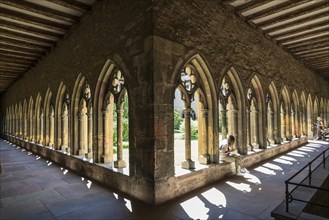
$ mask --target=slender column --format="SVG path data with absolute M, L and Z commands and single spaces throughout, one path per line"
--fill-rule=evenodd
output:
M 54 116 L 52 115 L 50 115 L 49 120 L 49 146 L 54 146 Z
M 233 110 L 232 108 L 231 112 L 232 116 L 232 134 L 235 138 L 236 139 L 235 144 L 236 149 L 240 150 L 238 149 L 239 145 L 238 132 L 237 126 L 238 112 L 237 110 Z M 241 153 L 243 152 L 238 152 Z
M 208 129 L 207 125 L 208 117 L 208 109 L 203 109 L 201 110 L 202 114 L 202 121 L 201 119 L 202 127 L 202 139 L 201 154 L 199 158 L 199 162 L 202 164 L 208 164 L 209 162 L 208 145 Z
M 190 116 L 191 110 L 191 108 L 188 108 L 184 109 L 185 128 L 185 162 L 184 160 L 181 164 L 182 168 L 189 169 L 194 169 L 195 167 L 195 162 L 191 160 L 191 127 L 190 123 L 191 123 L 190 119 L 191 115 Z
M 104 138 L 103 142 L 103 146 L 102 163 L 111 163 L 113 160 L 113 130 L 112 121 L 110 125 L 109 115 L 110 117 L 110 112 L 108 111 L 103 111 L 103 123 L 104 127 L 103 132 L 103 138 Z M 112 116 L 113 118 L 113 114 L 111 114 Z
M 89 112 L 87 115 L 88 115 L 88 151 L 87 158 L 90 159 L 92 158 L 92 146 L 93 142 L 92 137 L 93 132 L 92 117 L 92 113 Z
M 126 164 L 124 160 L 123 159 L 123 154 L 122 137 L 122 115 L 123 111 L 122 109 L 118 109 L 116 110 L 117 114 L 117 161 L 114 162 L 114 166 L 117 168 L 122 168 L 126 167 Z
M 269 111 L 269 118 L 268 123 L 269 123 L 268 127 L 269 131 L 269 140 L 270 144 L 274 144 L 274 139 L 273 126 L 274 122 L 273 124 L 274 120 L 274 111 L 270 110 Z
M 84 156 L 86 152 L 85 150 L 86 148 L 86 138 L 85 118 L 85 112 L 81 111 L 78 115 L 79 127 L 79 149 L 77 153 L 78 155 L 82 156 L 82 155 Z
M 225 109 L 223 109 L 221 110 L 222 114 L 222 140 L 227 139 L 227 120 L 226 122 L 227 114 L 227 110 Z
M 27 118 L 25 115 L 24 120 L 23 135 L 23 137 L 26 141 L 27 137 Z
M 259 129 L 258 118 L 258 113 L 260 112 L 256 111 L 253 111 L 254 115 L 254 122 L 255 122 L 253 127 L 254 131 L 254 143 L 253 148 L 256 147 L 258 148 L 259 146 L 259 136 L 258 138 L 259 132 L 258 133 Z
M 250 111 L 248 108 L 246 111 L 246 122 L 247 128 L 246 132 L 247 138 L 247 151 L 250 147 L 251 150 L 253 150 L 251 143 L 251 133 L 250 118 Z
M 65 148 L 68 148 L 68 123 L 67 114 L 64 113 L 62 116 L 62 132 L 61 130 L 62 136 L 62 141 L 61 150 L 68 150 Z
M 44 129 L 44 117 L 42 113 L 41 115 L 40 122 L 40 126 L 39 135 L 40 135 L 39 139 L 39 143 L 42 144 L 43 144 L 43 139 L 44 131 L 43 133 Z

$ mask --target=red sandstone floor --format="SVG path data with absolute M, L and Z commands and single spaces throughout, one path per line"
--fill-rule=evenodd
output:
M 156 207 L 148 205 L 104 187 L 99 184 L 78 175 L 66 169 L 29 152 L 23 149 L 0 140 L 0 156 L 3 172 L 0 176 L 0 219 L 107 219 L 240 219 L 272 219 L 271 213 L 285 198 L 284 192 L 285 188 L 284 181 L 292 175 L 323 150 L 329 147 L 328 143 L 311 143 L 257 165 L 249 169 L 250 173 L 242 177 L 234 176 L 217 182 L 197 190 L 182 197 Z

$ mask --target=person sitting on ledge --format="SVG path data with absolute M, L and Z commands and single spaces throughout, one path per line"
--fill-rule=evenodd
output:
M 227 162 L 235 162 L 236 175 L 241 176 L 245 175 L 244 174 L 250 172 L 245 168 L 243 167 L 242 163 L 241 156 L 234 147 L 235 138 L 231 135 L 229 135 L 228 139 L 224 139 L 222 142 L 220 147 L 221 151 L 221 159 Z

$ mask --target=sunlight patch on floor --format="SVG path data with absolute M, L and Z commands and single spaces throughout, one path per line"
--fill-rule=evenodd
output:
M 251 189 L 250 184 L 242 183 L 236 183 L 229 181 L 226 182 L 226 183 L 236 189 L 243 192 L 251 192 Z
M 283 159 L 289 161 L 298 161 L 296 159 L 288 156 L 281 156 L 278 158 Z
M 264 164 L 261 166 L 265 166 L 263 167 L 269 168 L 275 170 L 283 170 L 281 167 L 272 163 L 268 163 L 270 162 Z
M 196 196 L 194 197 L 181 203 L 180 204 L 180 205 L 184 210 L 189 217 L 193 219 L 208 219 L 209 217 L 207 213 L 209 212 L 209 208 L 206 208 L 205 204 Z
M 225 195 L 220 191 L 214 187 L 200 194 L 205 198 L 211 203 L 216 206 L 224 208 L 227 206 L 227 203 Z
M 276 175 L 276 172 L 272 170 L 265 167 L 260 166 L 260 167 L 255 168 L 254 170 L 268 175 Z

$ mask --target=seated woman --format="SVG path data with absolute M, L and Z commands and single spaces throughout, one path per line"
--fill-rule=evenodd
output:
M 244 173 L 248 172 L 247 169 L 243 168 L 242 162 L 241 160 L 241 156 L 234 148 L 234 144 L 235 140 L 234 136 L 230 135 L 228 138 L 223 140 L 220 148 L 221 150 L 221 156 L 222 160 L 229 162 L 235 162 L 236 174 L 237 175 L 244 175 Z

